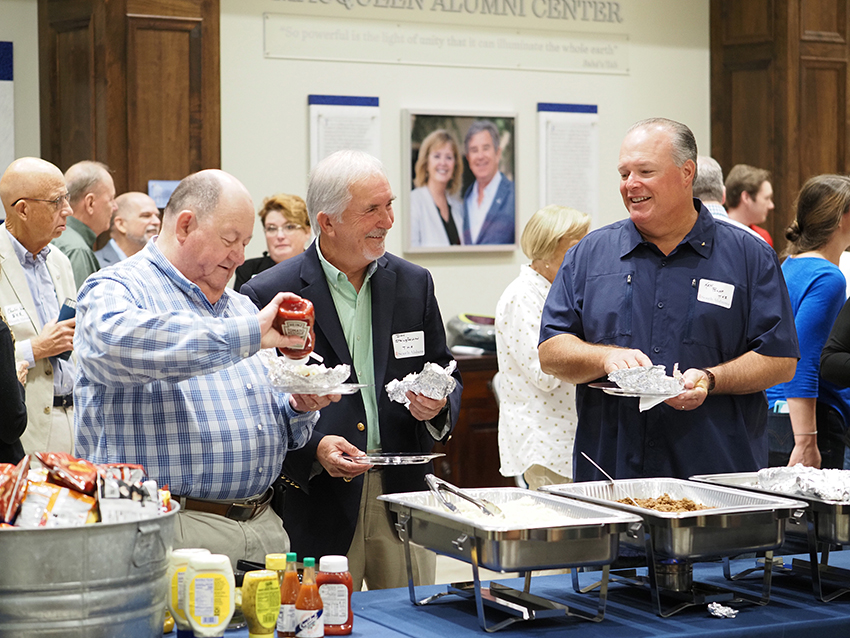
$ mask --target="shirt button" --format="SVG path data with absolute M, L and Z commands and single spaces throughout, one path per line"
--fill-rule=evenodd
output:
M 44 408 L 44 414 L 50 414 L 51 412 L 51 406 L 50 408 L 49 406 Z
M 251 388 L 253 387 L 251 383 L 248 383 L 246 386 L 247 389 L 249 390 L 253 389 Z
M 664 307 L 664 306 L 663 302 L 659 302 L 657 305 L 658 308 L 661 309 Z
M 261 467 L 258 468 L 258 473 L 262 474 L 261 473 L 263 472 L 263 468 Z
M 655 446 L 655 445 L 654 441 L 649 441 L 648 444 L 649 447 L 654 448 Z
M 666 261 L 662 261 L 661 264 L 662 267 L 666 266 L 667 262 Z
M 658 347 L 654 347 L 653 349 L 654 353 L 658 353 L 660 352 L 660 348 Z
M 357 427 L 358 431 L 363 431 L 367 428 L 366 427 L 361 421 L 360 423 L 358 423 L 356 427 Z
M 243 352 L 242 355 L 243 358 L 248 358 L 250 355 L 250 353 L 246 351 L 247 352 Z
M 258 426 L 257 425 L 259 431 L 262 431 L 263 427 L 260 423 Z

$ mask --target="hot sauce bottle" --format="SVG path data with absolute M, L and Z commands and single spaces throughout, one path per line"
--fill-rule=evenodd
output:
M 315 579 L 315 559 L 309 556 L 303 560 L 303 574 L 302 581 L 295 607 L 295 637 L 300 638 L 320 638 L 324 637 L 323 606 Z
M 295 606 L 301 585 L 298 576 L 296 563 L 297 559 L 296 553 L 291 552 L 286 555 L 286 566 L 281 587 L 281 609 L 277 627 L 277 636 L 283 638 L 290 638 L 295 636 Z
M 329 555 L 321 558 L 316 580 L 323 605 L 324 630 L 326 635 L 346 635 L 352 633 L 353 619 L 351 608 L 351 597 L 353 589 L 352 577 L 348 569 L 348 560 L 346 556 Z
M 280 352 L 290 359 L 301 359 L 309 355 L 313 351 L 314 339 L 313 328 L 315 317 L 313 304 L 308 300 L 299 297 L 285 299 L 280 306 L 273 326 L 285 336 L 296 336 L 302 339 L 302 347 L 279 348 Z

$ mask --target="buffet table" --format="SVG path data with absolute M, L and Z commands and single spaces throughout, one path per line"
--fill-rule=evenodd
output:
M 830 603 L 821 603 L 814 597 L 809 579 L 774 574 L 770 604 L 765 606 L 735 605 L 740 611 L 735 619 L 722 619 L 711 616 L 704 605 L 687 609 L 669 618 L 660 618 L 653 611 L 649 591 L 611 582 L 605 618 L 598 623 L 574 619 L 540 620 L 514 624 L 493 636 L 563 637 L 567 631 L 573 638 L 591 637 L 597 638 L 700 637 L 824 637 L 850 634 L 850 593 Z M 407 588 L 355 593 L 351 602 L 355 615 L 353 636 L 436 638 L 479 638 L 486 635 L 478 626 L 474 602 L 450 595 L 426 606 L 416 607 L 410 602 Z M 595 594 L 580 595 L 573 592 L 569 575 L 534 576 L 530 592 L 590 610 L 596 608 Z M 694 579 L 726 587 L 730 585 L 723 577 L 721 563 L 697 563 L 694 567 Z M 831 553 L 830 565 L 850 569 L 850 551 Z M 416 589 L 418 599 L 446 590 L 445 584 Z M 753 565 L 754 559 L 733 561 L 733 571 L 739 571 Z M 496 580 L 521 590 L 523 580 L 506 578 Z M 590 584 L 600 572 L 581 574 L 582 585 Z M 487 609 L 488 619 L 497 620 L 504 617 L 496 611 Z M 248 636 L 247 629 L 229 633 L 225 636 Z M 757 581 L 743 581 L 755 588 Z

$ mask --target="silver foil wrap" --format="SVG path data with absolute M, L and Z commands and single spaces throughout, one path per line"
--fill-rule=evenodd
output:
M 421 372 L 409 374 L 401 380 L 392 380 L 385 387 L 389 397 L 393 401 L 409 406 L 406 392 L 410 391 L 438 400 L 447 397 L 455 388 L 456 382 L 452 375 L 457 363 L 453 360 L 444 369 L 432 362 L 426 362 Z
M 258 353 L 267 368 L 267 378 L 272 386 L 283 391 L 300 394 L 309 394 L 329 388 L 336 388 L 346 381 L 350 375 L 350 366 L 346 364 L 341 364 L 329 369 L 322 364 L 308 365 L 277 356 L 273 349 L 265 349 Z
M 665 375 L 665 365 L 655 365 L 611 371 L 608 375 L 608 379 L 627 391 L 641 394 L 676 395 L 684 389 L 684 381 L 676 365 L 673 375 L 669 377 Z
M 708 610 L 711 615 L 720 618 L 735 618 L 739 610 L 734 609 L 730 607 L 722 605 L 713 601 L 707 605 Z
M 850 502 L 850 470 L 832 469 L 818 469 L 798 464 L 792 467 L 772 467 L 763 469 L 758 472 L 758 486 L 765 489 L 791 495 L 801 495 L 830 501 L 845 502 Z

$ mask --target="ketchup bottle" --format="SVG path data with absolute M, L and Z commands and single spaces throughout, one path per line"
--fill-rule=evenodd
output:
M 298 297 L 293 299 L 285 299 L 280 306 L 274 322 L 274 327 L 285 336 L 296 336 L 302 338 L 302 347 L 279 348 L 280 352 L 291 359 L 301 359 L 309 355 L 313 351 L 314 339 L 313 328 L 315 317 L 313 304 L 309 300 Z
M 324 637 L 323 606 L 315 579 L 315 558 L 308 557 L 303 560 L 303 574 L 302 581 L 295 606 L 295 634 L 297 638 L 320 638 Z
M 291 552 L 286 554 L 286 566 L 281 587 L 281 609 L 277 627 L 277 636 L 281 638 L 290 638 L 295 636 L 295 608 L 300 588 L 300 583 L 296 567 L 297 556 L 295 552 Z
M 321 558 L 316 580 L 323 605 L 324 630 L 326 635 L 347 635 L 352 633 L 353 619 L 351 608 L 351 597 L 353 589 L 352 577 L 348 569 L 348 560 L 346 556 L 329 555 Z

